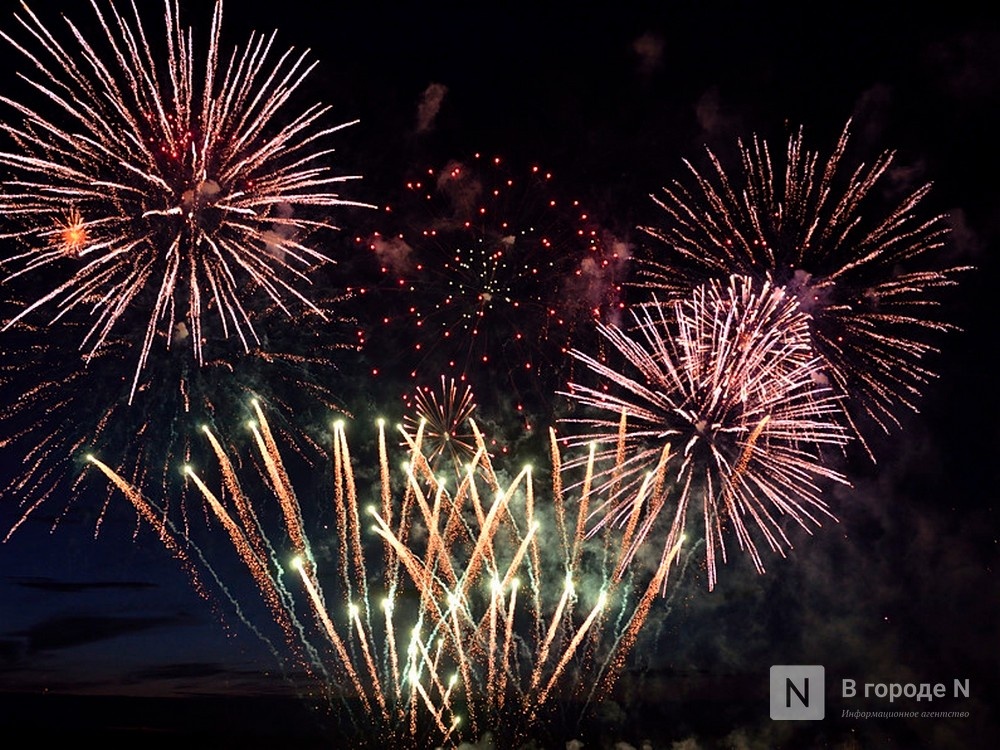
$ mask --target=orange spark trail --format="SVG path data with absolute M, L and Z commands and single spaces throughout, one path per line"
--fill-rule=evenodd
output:
M 355 670 L 351 659 L 345 648 L 342 640 L 328 614 L 322 599 L 301 559 L 297 557 L 294 562 L 294 567 L 300 572 L 300 577 L 312 603 L 314 613 L 322 624 L 329 639 L 341 661 L 341 665 L 346 672 L 359 698 L 364 705 L 366 711 L 371 713 L 372 707 Z
M 280 503 L 285 519 L 286 528 L 296 555 L 303 557 L 303 564 L 309 564 L 307 545 L 302 526 L 302 520 L 299 506 L 283 466 L 276 446 L 258 402 L 254 399 L 252 403 L 257 414 L 258 421 L 250 426 L 270 478 L 273 490 Z
M 208 594 L 197 573 L 197 569 L 173 535 L 146 499 L 130 484 L 106 464 L 90 454 L 86 459 L 98 468 L 125 496 L 144 520 L 156 531 L 161 542 L 167 549 L 181 564 L 192 580 L 193 586 L 202 597 L 207 598 Z
M 263 558 L 259 557 L 245 535 L 213 493 L 189 465 L 185 470 L 185 475 L 193 481 L 225 528 L 235 549 L 258 586 L 271 612 L 272 616 L 284 632 L 287 641 L 294 646 L 296 634 L 269 571 Z
M 530 710 L 536 710 L 536 707 L 545 703 L 549 693 L 558 681 L 567 665 L 586 635 L 590 627 L 606 605 L 607 593 L 602 590 L 597 603 L 566 648 L 562 656 L 545 687 L 538 696 L 534 705 Z

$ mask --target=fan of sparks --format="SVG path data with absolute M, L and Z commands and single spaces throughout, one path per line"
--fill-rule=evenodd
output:
M 329 260 L 315 245 L 314 235 L 333 229 L 328 211 L 344 203 L 334 188 L 349 178 L 330 171 L 328 136 L 346 125 L 324 125 L 331 107 L 319 104 L 292 111 L 314 65 L 307 51 L 277 50 L 274 35 L 252 35 L 244 47 L 227 52 L 221 47 L 222 2 L 215 4 L 207 50 L 198 57 L 190 30 L 181 26 L 177 0 L 165 0 L 165 56 L 149 38 L 134 3 L 127 12 L 93 3 L 101 36 L 91 41 L 68 19 L 73 44 L 62 43 L 26 5 L 15 18 L 38 49 L 0 32 L 27 60 L 31 72 L 18 75 L 37 104 L 30 105 L 2 95 L 0 101 L 12 110 L 0 125 L 9 142 L 0 159 L 8 174 L 0 185 L 0 211 L 7 228 L 1 237 L 17 239 L 23 249 L 3 256 L 6 283 L 38 284 L 42 291 L 18 318 L 51 308 L 51 321 L 80 312 L 89 322 L 81 347 L 92 356 L 115 335 L 140 333 L 133 391 L 155 345 L 171 346 L 179 329 L 200 364 L 206 339 L 237 337 L 245 349 L 258 342 L 251 299 L 260 294 L 291 316 L 302 309 L 317 311 L 306 292 L 308 270 Z
M 375 479 L 373 487 L 358 484 L 359 471 L 349 450 L 344 422 L 332 425 L 333 487 L 328 499 L 334 532 L 318 539 L 308 529 L 316 508 L 301 503 L 290 479 L 294 474 L 259 402 L 250 426 L 258 472 L 243 470 L 210 427 L 203 430 L 212 458 L 205 467 L 186 466 L 185 474 L 203 498 L 271 614 L 278 636 L 273 651 L 320 686 L 338 715 L 346 718 L 352 744 L 401 747 L 455 746 L 489 728 L 505 746 L 519 746 L 528 732 L 550 719 L 555 705 L 582 707 L 604 696 L 616 681 L 662 587 L 681 540 L 655 571 L 644 576 L 612 574 L 621 561 L 607 533 L 600 542 L 585 538 L 585 520 L 593 489 L 594 455 L 591 451 L 582 490 L 572 498 L 562 488 L 562 458 L 551 430 L 552 482 L 548 493 L 538 492 L 529 466 L 505 483 L 493 466 L 478 426 L 468 420 L 476 451 L 459 476 L 432 472 L 424 446 L 424 426 L 413 434 L 399 427 L 409 455 L 401 478 L 393 477 L 384 422 L 379 422 Z M 133 505 L 206 596 L 222 565 L 161 516 L 154 501 L 94 455 L 89 459 Z M 266 639 L 261 622 L 252 622 L 253 630 Z
M 821 495 L 824 480 L 846 482 L 840 473 L 825 464 L 821 447 L 840 448 L 848 440 L 839 422 L 839 399 L 821 384 L 822 361 L 813 354 L 807 318 L 791 295 L 769 283 L 733 276 L 728 283 L 712 282 L 696 289 L 688 300 L 645 305 L 633 311 L 634 329 L 600 325 L 600 332 L 620 361 L 601 361 L 576 350 L 572 353 L 598 377 L 601 386 L 571 383 L 567 395 L 594 414 L 566 420 L 573 433 L 564 438 L 572 445 L 596 442 L 600 447 L 598 458 L 609 462 L 601 476 L 606 500 L 594 510 L 598 528 L 608 525 L 625 526 L 627 561 L 647 538 L 664 539 L 664 560 L 685 529 L 691 505 L 700 506 L 706 544 L 709 587 L 716 585 L 717 555 L 726 560 L 725 536 L 731 533 L 761 573 L 764 569 L 757 538 L 779 553 L 790 544 L 780 520 L 785 515 L 807 529 L 831 514 Z
M 781 286 L 808 315 L 813 348 L 823 361 L 821 370 L 844 401 L 845 415 L 855 435 L 866 445 L 859 417 L 873 421 L 887 432 L 898 420 L 898 406 L 916 410 L 916 398 L 932 374 L 923 362 L 934 347 L 929 335 L 952 328 L 940 319 L 936 292 L 954 284 L 963 267 L 949 267 L 942 255 L 948 229 L 944 215 L 921 217 L 921 208 L 931 186 L 924 185 L 880 209 L 893 191 L 893 152 L 882 153 L 871 165 L 844 167 L 849 135 L 849 123 L 828 159 L 806 148 L 801 130 L 790 137 L 783 158 L 773 159 L 768 142 L 756 137 L 748 144 L 740 143 L 741 168 L 729 170 L 717 155 L 708 150 L 709 169 L 701 171 L 686 160 L 690 181 L 674 180 L 655 200 L 668 217 L 662 225 L 643 229 L 665 245 L 662 256 L 642 262 L 640 286 L 651 288 L 662 299 L 684 298 L 703 281 L 741 274 Z

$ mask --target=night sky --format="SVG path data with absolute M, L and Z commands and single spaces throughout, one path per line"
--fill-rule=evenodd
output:
M 337 171 L 364 176 L 343 186 L 343 196 L 377 208 L 343 208 L 336 217 L 342 232 L 327 251 L 339 261 L 326 275 L 330 293 L 366 288 L 345 307 L 344 340 L 367 340 L 361 351 L 337 350 L 329 385 L 360 424 L 381 415 L 401 418 L 403 392 L 413 392 L 411 369 L 434 361 L 397 352 L 409 329 L 383 330 L 381 316 L 405 308 L 374 265 L 367 241 L 423 220 L 388 207 L 406 204 L 405 182 L 426 167 L 495 154 L 514 172 L 537 164 L 552 172 L 552 194 L 587 205 L 592 220 L 636 257 L 651 257 L 657 247 L 635 227 L 663 220 L 649 195 L 684 172 L 683 158 L 700 159 L 706 145 L 731 160 L 737 139 L 760 134 L 779 147 L 801 125 L 809 145 L 827 155 L 852 117 L 851 155 L 870 160 L 886 149 L 896 149 L 893 187 L 935 186 L 920 210 L 948 215 L 947 264 L 976 266 L 941 296 L 945 319 L 962 329 L 941 337 L 929 365 L 939 374 L 898 430 L 871 440 L 877 464 L 851 458 L 851 487 L 837 487 L 827 497 L 838 520 L 808 534 L 793 526 L 788 556 L 766 555 L 763 577 L 740 555 L 720 567 L 718 587 L 707 593 L 705 571 L 694 564 L 654 615 L 618 691 L 591 725 L 554 731 L 545 748 L 582 736 L 588 748 L 651 740 L 653 748 L 989 748 L 1000 742 L 995 708 L 1000 700 L 1000 587 L 997 582 L 1000 411 L 993 369 L 1000 195 L 1000 33 L 996 13 L 859 4 L 856 8 L 786 8 L 768 3 L 606 3 L 576 9 L 554 4 L 405 6 L 376 3 L 329 6 L 291 0 L 273 5 L 227 3 L 223 37 L 231 45 L 255 30 L 279 29 L 278 46 L 309 47 L 319 62 L 302 99 L 332 104 L 331 122 L 361 120 L 332 138 Z M 290 739 L 321 746 L 330 722 L 308 710 L 224 597 L 199 598 L 181 570 L 121 498 L 113 499 L 96 538 L 93 527 L 105 493 L 86 489 L 52 531 L 61 503 L 55 496 L 0 546 L 0 731 L 169 742 L 187 732 L 215 733 L 221 746 Z M 930 709 L 969 711 L 967 719 L 861 719 L 841 717 L 841 709 L 928 708 L 926 703 L 848 702 L 840 697 L 840 679 L 887 683 L 971 682 L 970 698 L 937 700 Z M 521 424 L 559 414 L 563 371 L 506 398 L 504 362 L 483 372 L 478 394 L 484 423 L 497 426 L 513 452 Z M 823 664 L 827 675 L 827 718 L 822 722 L 773 722 L 768 715 L 768 669 L 775 664 Z M 60 34 L 62 11 L 94 33 L 89 6 L 40 0 L 30 6 Z M 209 2 L 181 2 L 185 19 L 204 31 L 210 19 Z M 1 495 L 0 535 L 22 516 L 16 498 Z M 0 389 L 3 404 L 15 402 L 26 381 L 15 379 Z M 28 63 L 3 44 L 4 70 L 24 70 Z M 22 460 L 0 444 L 5 482 Z M 0 12 L 0 28 L 23 39 L 10 7 Z M 8 72 L 0 94 L 28 97 Z M 155 12 L 146 16 L 152 38 L 161 32 Z M 340 747 L 345 740 L 327 734 L 325 747 Z M 14 356 L 0 334 L 0 356 Z M 436 383 L 436 372 L 421 372 L 422 382 Z M 521 399 L 528 413 L 510 410 Z

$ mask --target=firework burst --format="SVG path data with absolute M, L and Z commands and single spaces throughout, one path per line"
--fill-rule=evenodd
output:
M 406 341 L 397 350 L 410 352 L 400 366 L 417 378 L 426 369 L 476 383 L 479 395 L 510 394 L 521 408 L 525 397 L 536 394 L 538 379 L 562 372 L 571 343 L 592 328 L 584 324 L 617 310 L 628 249 L 608 235 L 576 200 L 562 198 L 555 189 L 552 175 L 537 166 L 522 170 L 511 169 L 500 159 L 476 156 L 464 164 L 453 160 L 440 169 L 430 169 L 406 183 L 405 195 L 389 214 L 402 228 L 370 238 L 369 245 L 380 266 L 385 288 L 394 290 L 395 310 L 384 315 L 383 322 Z
M 684 531 L 691 502 L 701 503 L 710 587 L 716 582 L 716 553 L 726 560 L 725 535 L 731 533 L 761 572 L 764 565 L 755 540 L 760 537 L 776 552 L 791 545 L 778 519 L 788 517 L 805 527 L 831 515 L 821 496 L 822 480 L 845 481 L 839 473 L 823 464 L 820 447 L 845 445 L 845 431 L 837 425 L 839 400 L 820 385 L 822 362 L 812 354 L 807 316 L 799 310 L 796 300 L 770 284 L 735 276 L 726 284 L 712 282 L 695 290 L 690 300 L 649 304 L 633 312 L 635 331 L 602 324 L 598 329 L 622 363 L 610 364 L 578 351 L 573 352 L 604 384 L 598 387 L 571 383 L 567 396 L 598 414 L 567 420 L 577 432 L 565 439 L 572 445 L 596 442 L 611 466 L 601 474 L 607 500 L 593 511 L 599 528 L 609 525 L 625 527 L 626 563 L 658 524 L 666 520 L 665 557 Z
M 805 147 L 802 130 L 790 137 L 783 158 L 774 158 L 767 142 L 756 137 L 748 144 L 740 143 L 741 168 L 729 170 L 715 153 L 708 151 L 710 168 L 701 172 L 688 161 L 690 182 L 675 181 L 654 199 L 668 217 L 663 225 L 643 229 L 666 246 L 663 259 L 642 261 L 639 286 L 651 287 L 662 300 L 686 298 L 693 288 L 710 279 L 725 280 L 731 274 L 746 275 L 782 287 L 808 315 L 813 347 L 823 361 L 822 371 L 845 402 L 845 415 L 854 433 L 867 448 L 858 418 L 870 419 L 886 431 L 898 423 L 898 407 L 916 410 L 916 400 L 925 383 L 934 376 L 923 362 L 934 349 L 930 335 L 953 328 L 940 320 L 937 291 L 956 283 L 956 275 L 966 267 L 947 267 L 940 257 L 948 229 L 944 216 L 921 217 L 922 204 L 930 189 L 928 184 L 904 195 L 888 210 L 879 210 L 880 196 L 891 188 L 894 153 L 884 152 L 874 163 L 850 169 L 844 165 L 849 133 L 847 126 L 827 159 Z
M 333 189 L 348 178 L 334 174 L 325 163 L 330 155 L 329 136 L 345 125 L 325 126 L 330 107 L 316 104 L 293 114 L 294 100 L 315 65 L 307 52 L 276 51 L 275 36 L 252 35 L 245 46 L 228 53 L 221 47 L 222 2 L 216 3 L 205 57 L 197 57 L 190 31 L 181 26 L 177 0 L 165 0 L 166 56 L 157 55 L 133 3 L 130 14 L 93 4 L 102 38 L 91 42 L 67 20 L 75 44 L 64 45 L 26 5 L 15 19 L 40 48 L 34 51 L 7 33 L 0 33 L 31 65 L 32 73 L 20 76 L 42 106 L 36 107 L 0 96 L 13 113 L 0 126 L 11 142 L 0 158 L 9 175 L 0 184 L 0 209 L 9 228 L 2 237 L 19 241 L 23 249 L 2 258 L 7 283 L 41 283 L 42 291 L 4 329 L 43 309 L 52 309 L 51 321 L 79 314 L 88 321 L 81 346 L 90 358 L 128 332 L 141 330 L 131 398 L 154 345 L 172 346 L 175 329 L 182 325 L 196 362 L 205 363 L 204 342 L 213 338 L 237 338 L 246 352 L 260 344 L 249 300 L 259 295 L 291 316 L 301 310 L 321 312 L 305 293 L 310 269 L 329 260 L 316 246 L 313 236 L 334 229 L 328 211 L 345 203 Z
M 422 433 L 425 447 L 424 452 L 433 468 L 441 461 L 461 472 L 465 464 L 474 457 L 476 452 L 475 437 L 469 424 L 476 407 L 471 385 L 460 386 L 455 380 L 441 376 L 439 392 L 427 386 L 418 388 L 412 402 L 412 410 L 404 416 L 404 427 L 410 434 Z

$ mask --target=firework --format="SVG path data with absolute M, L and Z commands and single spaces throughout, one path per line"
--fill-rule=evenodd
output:
M 704 281 L 740 274 L 767 281 L 784 289 L 808 315 L 813 347 L 823 361 L 822 372 L 845 403 L 845 415 L 855 435 L 867 447 L 859 419 L 872 420 L 885 431 L 897 424 L 899 407 L 914 409 L 921 389 L 933 375 L 924 362 L 934 348 L 930 335 L 952 328 L 940 319 L 937 292 L 954 284 L 962 267 L 946 267 L 942 254 L 948 228 L 944 216 L 920 216 L 930 185 L 906 193 L 888 210 L 880 209 L 880 194 L 891 190 L 894 153 L 884 152 L 871 165 L 844 167 L 850 129 L 847 125 L 828 159 L 805 147 L 802 130 L 790 137 L 783 159 L 773 159 L 769 143 L 756 137 L 748 144 L 740 143 L 741 168 L 729 170 L 714 153 L 708 150 L 709 169 L 701 172 L 689 162 L 690 182 L 675 181 L 653 200 L 665 211 L 667 222 L 643 230 L 666 245 L 663 259 L 643 261 L 640 285 L 653 289 L 661 300 L 683 298 Z
M 441 462 L 454 467 L 460 472 L 464 471 L 463 466 L 474 457 L 476 452 L 475 437 L 468 425 L 476 406 L 471 386 L 460 387 L 456 380 L 441 376 L 440 394 L 429 387 L 418 388 L 412 403 L 413 411 L 404 416 L 404 426 L 410 434 L 422 433 L 425 448 L 423 452 L 433 467 Z
M 4 358 L 0 365 L 0 387 L 9 396 L 0 407 L 0 417 L 6 429 L 0 440 L 0 455 L 6 468 L 17 468 L 0 483 L 0 497 L 19 506 L 13 525 L 0 531 L 0 538 L 8 538 L 25 520 L 46 517 L 54 528 L 70 513 L 81 514 L 96 533 L 100 530 L 111 493 L 101 498 L 83 472 L 87 452 L 114 457 L 113 468 L 129 482 L 161 497 L 160 510 L 184 532 L 205 513 L 189 514 L 182 477 L 175 465 L 191 459 L 191 437 L 203 423 L 227 435 L 245 420 L 247 398 L 255 395 L 285 414 L 295 409 L 303 420 L 345 409 L 335 382 L 342 354 L 357 348 L 346 336 L 350 321 L 336 318 L 340 297 L 315 301 L 325 315 L 304 313 L 294 328 L 277 324 L 283 313 L 278 309 L 263 309 L 260 314 L 261 344 L 246 352 L 232 342 L 228 348 L 219 347 L 199 366 L 181 352 L 172 352 L 144 370 L 133 393 L 128 364 L 133 342 L 115 337 L 93 357 L 83 357 L 64 339 L 72 339 L 82 324 L 69 321 L 52 333 L 23 318 L 5 334 Z M 296 450 L 319 461 L 324 451 L 315 437 L 276 419 L 275 430 Z
M 598 388 L 572 383 L 567 396 L 598 414 L 568 420 L 577 433 L 567 438 L 570 444 L 598 443 L 610 466 L 602 475 L 607 500 L 593 510 L 598 529 L 611 524 L 625 528 L 626 564 L 657 525 L 666 522 L 665 558 L 685 528 L 691 501 L 701 504 L 710 588 L 716 583 L 716 554 L 726 559 L 725 534 L 731 533 L 761 572 L 764 568 L 754 531 L 776 552 L 791 544 L 778 520 L 785 515 L 805 527 L 832 515 L 821 497 L 822 480 L 844 481 L 842 475 L 825 465 L 820 448 L 846 444 L 844 429 L 838 425 L 839 400 L 819 384 L 822 362 L 812 354 L 807 317 L 781 288 L 735 276 L 727 284 L 711 283 L 697 289 L 690 299 L 669 304 L 653 303 L 633 312 L 635 331 L 602 324 L 600 332 L 622 363 L 605 363 L 578 351 L 572 353 L 606 384 Z
M 604 318 L 618 309 L 621 279 L 628 256 L 625 246 L 608 235 L 576 200 L 562 198 L 554 186 L 552 174 L 536 166 L 522 170 L 508 168 L 502 159 L 477 156 L 466 162 L 451 161 L 440 169 L 430 169 L 406 183 L 405 194 L 386 217 L 401 228 L 369 238 L 368 244 L 380 267 L 385 291 L 392 291 L 392 309 L 383 312 L 383 327 L 403 342 L 391 349 L 405 354 L 395 366 L 416 376 L 427 370 L 476 383 L 480 397 L 506 394 L 523 411 L 526 398 L 537 395 L 538 380 L 563 371 L 572 341 L 591 331 L 590 320 Z
M 184 471 L 216 518 L 270 612 L 291 665 L 314 678 L 352 728 L 352 741 L 396 746 L 457 745 L 461 738 L 488 728 L 511 744 L 548 719 L 553 707 L 572 698 L 579 707 L 606 694 L 623 667 L 680 543 L 650 576 L 613 579 L 609 544 L 584 539 L 582 518 L 572 519 L 571 507 L 586 508 L 587 497 L 568 497 L 561 486 L 562 462 L 554 432 L 550 433 L 553 462 L 551 493 L 543 499 L 527 466 L 502 485 L 476 425 L 469 421 L 477 452 L 460 477 L 434 475 L 422 446 L 423 429 L 412 435 L 399 427 L 409 452 L 402 477 L 392 477 L 385 424 L 379 423 L 377 487 L 358 487 L 343 422 L 334 423 L 332 434 L 332 484 L 328 509 L 335 532 L 318 539 L 308 531 L 311 507 L 303 507 L 290 479 L 296 472 L 277 444 L 261 404 L 254 402 L 251 429 L 257 472 L 243 470 L 208 426 L 202 431 L 213 456 L 202 468 L 189 464 Z M 162 528 L 156 508 L 133 486 L 96 458 L 90 461 L 122 492 L 176 554 L 185 550 L 173 528 Z M 381 494 L 381 507 L 363 505 L 365 497 Z M 209 565 L 204 555 L 181 560 Z M 265 637 L 258 621 L 254 631 Z
M 134 3 L 129 14 L 93 4 L 102 36 L 91 41 L 67 20 L 75 44 L 64 45 L 26 5 L 16 20 L 40 47 L 34 51 L 6 33 L 0 33 L 31 65 L 31 73 L 22 77 L 40 108 L 0 96 L 13 113 L 0 126 L 11 142 L 0 158 L 9 175 L 0 184 L 0 209 L 9 228 L 1 237 L 18 240 L 23 249 L 3 258 L 7 284 L 40 282 L 42 292 L 3 328 L 48 308 L 53 321 L 79 315 L 87 321 L 81 347 L 89 359 L 132 330 L 141 332 L 130 397 L 134 396 L 153 346 L 172 347 L 181 328 L 198 364 L 206 362 L 205 341 L 234 337 L 246 351 L 260 344 L 250 300 L 259 295 L 291 317 L 299 311 L 321 312 L 306 293 L 309 269 L 330 260 L 316 248 L 315 236 L 333 229 L 328 210 L 346 203 L 333 189 L 349 177 L 334 174 L 327 165 L 329 136 L 345 125 L 325 126 L 330 107 L 316 104 L 292 113 L 291 102 L 315 66 L 307 52 L 276 52 L 275 36 L 252 35 L 245 46 L 228 53 L 221 47 L 222 2 L 215 4 L 208 47 L 199 63 L 190 32 L 181 25 L 177 0 L 165 0 L 166 56 L 156 55 Z

